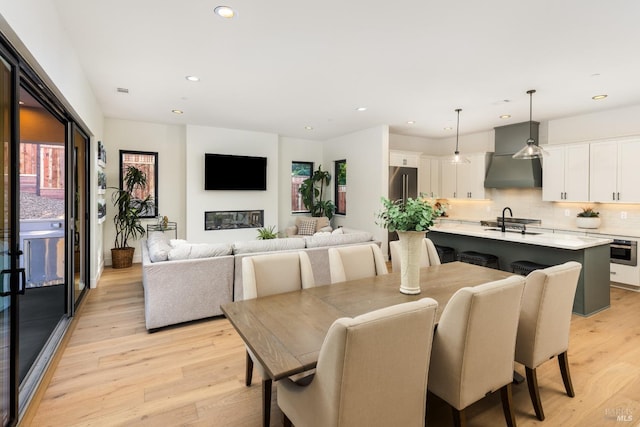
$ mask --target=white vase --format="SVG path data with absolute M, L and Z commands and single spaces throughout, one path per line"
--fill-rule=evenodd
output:
M 421 293 L 420 282 L 420 264 L 422 239 L 425 237 L 425 232 L 411 231 L 397 231 L 400 243 L 401 282 L 400 291 L 401 293 L 413 295 Z
M 599 227 L 600 225 L 600 218 L 598 217 L 576 217 L 576 225 L 578 228 L 595 229 Z

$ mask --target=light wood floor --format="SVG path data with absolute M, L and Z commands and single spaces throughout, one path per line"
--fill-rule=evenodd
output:
M 90 291 L 75 319 L 73 329 L 41 388 L 20 426 L 261 426 L 261 384 L 256 372 L 252 387 L 244 386 L 245 354 L 243 342 L 225 318 L 218 318 L 169 328 L 150 334 L 144 327 L 143 296 L 140 265 L 121 270 L 106 269 L 97 288 Z M 538 377 L 546 419 L 542 424 L 534 416 L 525 383 L 513 386 L 516 417 L 519 426 L 640 426 L 640 293 L 611 288 L 611 308 L 588 318 L 573 316 L 569 359 L 576 398 L 570 398 L 565 395 L 556 359 L 539 367 Z M 468 426 L 505 426 L 499 396 L 493 394 L 468 409 Z M 451 426 L 450 414 L 441 403 L 433 401 L 429 415 L 429 426 Z M 282 417 L 274 393 L 271 426 L 282 426 Z M 615 420 L 618 415 L 625 416 L 627 421 Z M 517 364 L 517 372 L 525 373 Z

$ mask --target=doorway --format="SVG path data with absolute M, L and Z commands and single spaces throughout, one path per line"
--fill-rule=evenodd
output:
M 0 153 L 4 176 L 0 181 L 0 196 L 4 201 L 0 219 L 2 229 L 0 262 L 0 427 L 15 425 L 28 404 L 69 324 L 75 309 L 86 294 L 89 275 L 89 185 L 89 139 L 39 78 L 10 47 L 0 36 L 0 132 L 3 138 L 3 148 Z

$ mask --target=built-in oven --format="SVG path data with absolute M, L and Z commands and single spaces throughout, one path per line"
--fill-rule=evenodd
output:
M 610 262 L 613 263 L 633 266 L 637 266 L 637 241 L 614 239 L 610 246 Z

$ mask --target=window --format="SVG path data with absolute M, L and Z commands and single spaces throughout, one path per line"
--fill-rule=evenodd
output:
M 128 168 L 132 166 L 142 171 L 146 176 L 146 189 L 137 188 L 134 194 L 135 199 L 143 200 L 149 195 L 154 204 L 153 208 L 149 211 L 144 211 L 140 218 L 155 218 L 158 214 L 158 153 L 154 152 L 132 151 L 120 150 L 120 189 L 124 188 L 124 184 L 123 180 Z
M 336 207 L 336 214 L 346 214 L 347 198 L 347 160 L 340 160 L 335 162 L 335 181 Z
M 292 161 L 291 178 L 291 209 L 292 213 L 309 212 L 309 211 L 305 206 L 303 202 L 302 196 L 299 191 L 300 187 L 305 180 L 311 177 L 313 169 L 313 162 Z

